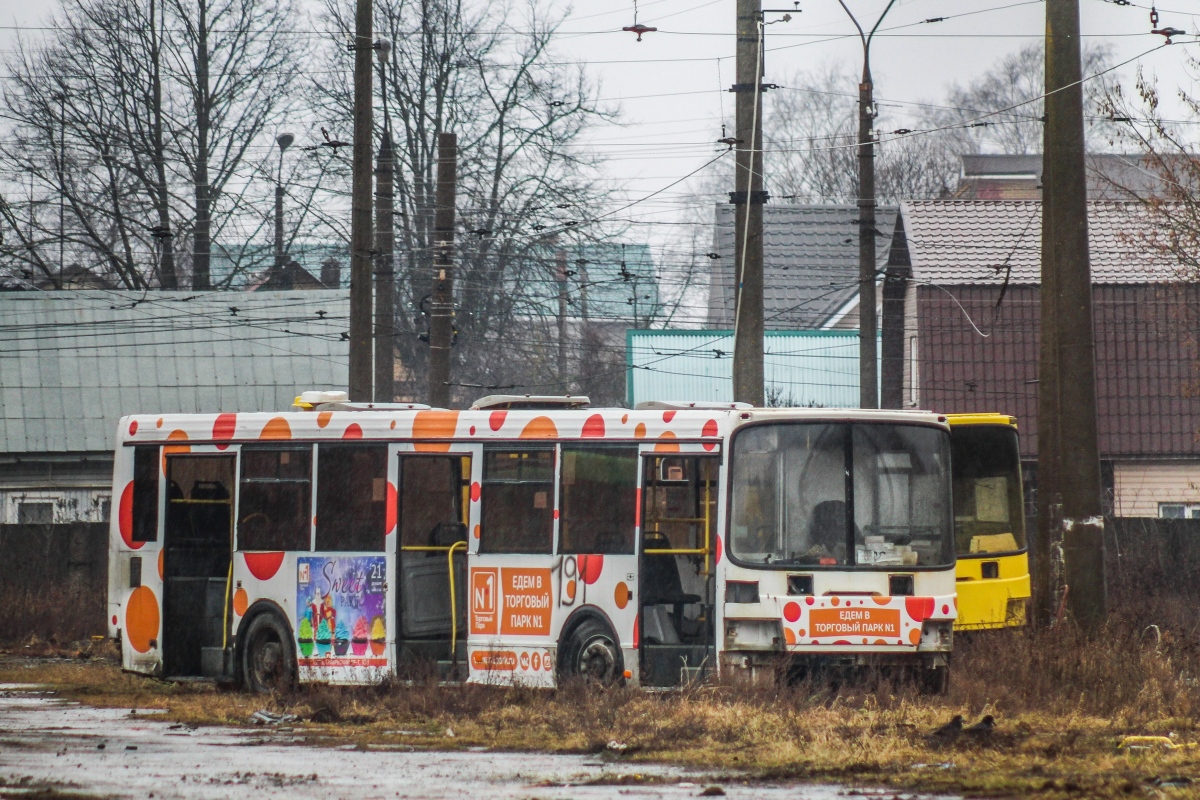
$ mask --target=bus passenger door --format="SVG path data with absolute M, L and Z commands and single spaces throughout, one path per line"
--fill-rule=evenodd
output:
M 223 675 L 223 657 L 228 638 L 235 475 L 236 455 L 176 455 L 166 454 L 167 484 L 163 552 L 163 640 L 164 672 L 167 677 Z
M 638 602 L 642 684 L 649 686 L 678 686 L 715 672 L 715 567 L 719 544 L 717 534 L 719 457 L 707 453 L 701 455 L 683 450 L 671 453 L 657 452 L 649 444 L 643 448 L 642 513 Z
M 468 446 L 453 453 L 400 453 L 398 512 L 399 533 L 397 615 L 399 622 L 396 662 L 400 671 L 410 673 L 421 664 L 436 668 L 440 676 L 455 678 L 466 658 L 467 543 L 472 490 L 473 447 Z

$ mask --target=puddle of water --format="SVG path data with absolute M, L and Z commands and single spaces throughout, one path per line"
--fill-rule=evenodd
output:
M 25 778 L 85 793 L 123 797 L 188 798 L 192 800 L 295 798 L 298 794 L 371 800 L 386 798 L 466 798 L 615 800 L 633 795 L 664 800 L 699 796 L 709 777 L 683 767 L 598 763 L 596 756 L 555 755 L 532 753 L 410 751 L 407 747 L 362 749 L 298 747 L 294 732 L 211 727 L 191 729 L 120 709 L 100 709 L 62 702 L 33 687 L 6 687 L 0 694 L 0 786 Z M 807 784 L 744 784 L 732 779 L 722 784 L 727 797 L 737 800 L 834 800 L 850 793 L 845 787 Z M 638 784 L 633 775 L 672 782 Z M 953 800 L 944 797 L 905 795 L 916 800 Z

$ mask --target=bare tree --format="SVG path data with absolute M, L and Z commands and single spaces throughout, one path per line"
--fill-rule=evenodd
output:
M 774 196 L 801 202 L 818 203 L 849 203 L 857 197 L 857 74 L 851 69 L 831 64 L 820 71 L 794 73 L 774 95 L 766 113 L 769 180 Z M 887 204 L 900 200 L 936 197 L 948 190 L 959 170 L 956 155 L 945 136 L 937 133 L 883 137 L 877 148 L 877 198 Z M 916 127 L 893 107 L 881 101 L 876 126 L 878 132 Z
M 596 179 L 598 162 L 579 141 L 587 126 L 611 116 L 595 102 L 595 88 L 580 68 L 564 65 L 549 48 L 560 19 L 538 1 L 489 4 L 449 0 L 380 0 L 375 7 L 377 33 L 395 43 L 384 79 L 396 151 L 395 200 L 396 230 L 397 346 L 403 369 L 397 390 L 414 397 L 424 396 L 426 309 L 432 278 L 432 218 L 438 132 L 455 131 L 459 142 L 454 373 L 461 397 L 500 387 L 556 392 L 586 387 L 578 376 L 600 320 L 585 311 L 589 288 L 587 247 L 609 241 L 621 228 L 601 218 L 609 194 Z M 338 79 L 320 84 L 329 123 L 348 117 L 350 97 L 344 43 L 352 29 L 352 7 L 338 0 L 326 0 L 327 26 L 334 32 L 328 71 Z M 565 312 L 575 323 L 559 327 L 560 251 L 567 252 Z M 559 331 L 570 338 L 569 374 L 559 374 Z
M 928 127 L 948 127 L 955 151 L 961 153 L 995 152 L 1009 154 L 1036 154 L 1042 151 L 1044 104 L 1040 98 L 1045 90 L 1045 53 L 1043 44 L 1039 42 L 1023 46 L 1018 51 L 1003 56 L 986 72 L 964 86 L 955 84 L 950 87 L 944 105 L 930 107 L 923 120 Z M 1110 66 L 1112 59 L 1111 45 L 1086 45 L 1083 52 L 1083 73 L 1085 77 L 1098 75 Z M 1094 114 L 1111 82 L 1103 77 L 1085 82 L 1085 100 Z M 1089 149 L 1096 149 L 1105 143 L 1108 131 L 1104 120 L 1092 116 L 1086 130 Z
M 1200 157 L 1197 153 L 1196 124 L 1200 122 L 1200 97 L 1183 88 L 1177 89 L 1177 97 L 1185 112 L 1185 119 L 1166 119 L 1161 111 L 1162 97 L 1154 79 L 1145 75 L 1139 69 L 1133 90 L 1128 92 L 1118 85 L 1108 87 L 1103 102 L 1102 111 L 1115 122 L 1111 144 L 1126 150 L 1134 149 L 1141 154 L 1128 171 L 1111 176 L 1110 183 L 1118 195 L 1138 203 L 1147 214 L 1147 221 L 1137 243 L 1159 253 L 1168 261 L 1179 265 L 1179 278 L 1191 282 L 1200 281 Z M 1192 71 L 1200 69 L 1200 60 L 1190 56 L 1187 63 Z
M 52 31 L 44 45 L 21 45 L 7 64 L 11 77 L 2 100 L 12 125 L 0 151 L 7 168 L 28 176 L 32 187 L 25 210 L 14 192 L 0 199 L 0 216 L 14 235 L 5 236 L 0 255 L 22 274 L 47 276 L 53 283 L 63 270 L 57 248 L 83 268 L 123 286 L 175 288 L 190 270 L 194 289 L 214 288 L 209 261 L 216 236 L 246 237 L 264 217 L 253 197 L 263 192 L 250 180 L 255 146 L 271 146 L 264 138 L 289 104 L 295 75 L 288 0 L 67 0 L 50 25 Z M 37 210 L 60 197 L 68 212 L 61 231 L 52 216 Z M 237 266 L 222 281 L 228 284 Z

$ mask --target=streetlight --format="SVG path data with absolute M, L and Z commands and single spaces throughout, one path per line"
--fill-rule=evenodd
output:
M 290 133 L 282 133 L 276 136 L 276 142 L 280 150 L 275 191 L 274 248 L 274 267 L 276 275 L 280 275 L 284 267 L 286 260 L 283 243 L 283 202 L 284 192 L 282 178 L 282 167 L 284 151 L 294 142 L 295 136 Z
M 858 31 L 863 49 L 863 69 L 859 92 L 859 125 L 858 148 L 859 172 L 858 199 L 860 268 L 859 279 L 860 408 L 878 408 L 877 336 L 878 322 L 876 315 L 876 201 L 875 197 L 874 148 L 875 137 L 874 124 L 876 113 L 873 97 L 873 84 L 869 60 L 870 45 L 877 30 L 896 0 L 890 0 L 869 32 L 865 32 L 844 0 L 838 0 Z

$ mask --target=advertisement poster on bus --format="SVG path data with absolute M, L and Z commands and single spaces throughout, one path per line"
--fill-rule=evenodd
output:
M 356 557 L 301 557 L 297 559 L 297 639 L 299 663 L 303 667 L 383 667 L 387 665 L 386 643 L 387 639 L 385 595 L 386 562 L 383 556 Z

